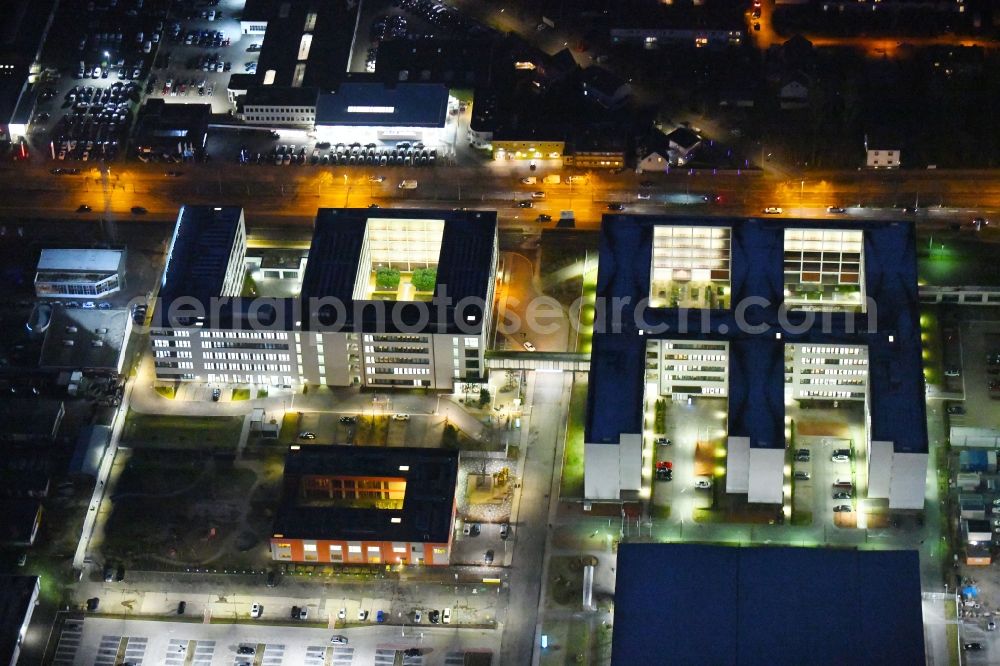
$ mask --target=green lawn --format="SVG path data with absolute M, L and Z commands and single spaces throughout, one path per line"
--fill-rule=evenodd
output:
M 238 389 L 233 389 L 232 394 L 232 400 L 237 401 L 250 400 L 250 388 L 240 388 Z
M 155 415 L 143 414 L 129 410 L 126 419 L 123 432 L 123 444 L 132 448 L 163 448 L 178 449 L 189 448 L 206 449 L 233 448 L 237 446 L 243 422 L 243 416 L 207 417 L 157 414 Z
M 570 400 L 568 424 L 561 479 L 560 492 L 560 498 L 582 498 L 584 490 L 584 428 L 588 383 L 584 380 L 576 380 L 573 385 Z

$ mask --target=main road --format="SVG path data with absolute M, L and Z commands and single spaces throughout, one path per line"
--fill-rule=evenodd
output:
M 578 228 L 595 228 L 612 204 L 623 204 L 626 212 L 675 215 L 760 215 L 766 206 L 782 207 L 784 216 L 825 218 L 828 206 L 845 207 L 847 217 L 903 217 L 902 206 L 918 206 L 917 219 L 951 224 L 1000 213 L 1000 171 L 851 171 L 807 173 L 793 180 L 773 178 L 758 171 L 727 172 L 674 170 L 669 173 L 646 174 L 573 171 L 543 166 L 533 173 L 526 165 L 488 163 L 477 167 L 399 168 L 356 168 L 317 166 L 244 166 L 222 163 L 170 165 L 137 164 L 112 165 L 106 172 L 90 167 L 72 175 L 52 175 L 48 165 L 11 164 L 0 168 L 0 219 L 55 218 L 109 219 L 120 221 L 173 220 L 181 204 L 237 204 L 245 207 L 251 224 L 310 225 L 319 207 L 367 207 L 464 208 L 498 210 L 502 226 L 519 228 L 555 225 L 561 211 L 573 210 Z M 418 180 L 416 190 L 398 189 L 398 183 L 405 178 Z M 542 175 L 560 173 L 561 184 L 542 184 Z M 536 176 L 536 184 L 521 184 L 521 177 Z M 566 183 L 571 172 L 582 177 L 580 182 Z M 549 215 L 553 221 L 538 223 L 538 215 Z M 141 207 L 146 213 L 132 214 L 132 207 Z M 78 212 L 81 206 L 89 206 L 89 212 Z M 171 167 L 178 176 L 166 175 Z

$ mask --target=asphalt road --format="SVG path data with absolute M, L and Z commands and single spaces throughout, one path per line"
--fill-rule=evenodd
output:
M 359 207 L 468 208 L 498 211 L 502 226 L 532 229 L 554 225 L 561 211 L 573 210 L 578 228 L 596 228 L 612 202 L 624 204 L 626 213 L 728 216 L 762 215 L 766 206 L 781 206 L 786 217 L 911 218 L 928 225 L 968 222 L 976 215 L 1000 216 L 1000 177 L 995 172 L 911 171 L 861 171 L 811 173 L 791 181 L 753 172 L 727 173 L 675 171 L 665 174 L 585 173 L 585 182 L 571 185 L 564 182 L 572 170 L 540 167 L 534 174 L 561 173 L 564 183 L 523 185 L 518 180 L 529 173 L 527 165 L 488 163 L 479 167 L 379 168 L 242 166 L 230 163 L 175 165 L 132 164 L 110 167 L 110 174 L 91 169 L 76 175 L 50 175 L 48 165 L 20 163 L 0 167 L 0 217 L 111 219 L 120 221 L 173 220 L 181 204 L 239 204 L 245 206 L 250 224 L 311 225 L 319 207 Z M 417 190 L 399 190 L 397 184 L 405 177 L 420 181 Z M 827 206 L 846 207 L 846 214 L 828 215 Z M 536 221 L 539 214 L 549 214 L 554 220 L 543 224 Z M 919 206 L 917 214 L 903 213 L 902 206 Z M 147 213 L 131 214 L 132 206 L 142 206 Z M 370 175 L 385 176 L 384 182 L 369 182 Z M 517 208 L 519 201 L 531 201 L 532 208 Z M 81 205 L 88 205 L 92 212 L 76 212 Z M 650 194 L 648 200 L 638 200 L 639 192 Z M 165 174 L 172 169 L 183 175 L 172 177 Z M 532 192 L 544 192 L 544 197 L 532 199 Z

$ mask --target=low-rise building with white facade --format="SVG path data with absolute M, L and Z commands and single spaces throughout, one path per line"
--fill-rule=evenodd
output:
M 107 296 L 120 290 L 124 277 L 126 254 L 124 250 L 84 249 L 43 249 L 40 254 L 34 281 L 36 296 L 41 297 L 94 299 Z

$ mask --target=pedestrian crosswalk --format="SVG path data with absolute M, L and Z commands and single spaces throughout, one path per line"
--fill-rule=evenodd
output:
M 75 657 L 80 644 L 83 628 L 83 620 L 67 620 L 63 625 L 52 663 L 55 666 L 73 666 Z

